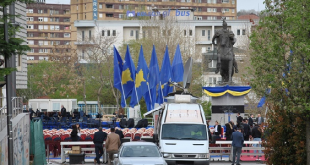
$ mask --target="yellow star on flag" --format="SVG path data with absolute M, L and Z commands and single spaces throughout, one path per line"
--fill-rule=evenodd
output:
M 122 72 L 122 83 L 123 85 L 127 83 L 129 81 L 133 81 L 131 77 L 131 73 L 129 69 L 130 68 L 126 69 L 126 70 Z
M 142 82 L 146 82 L 146 81 L 143 76 L 144 76 L 143 73 L 142 68 L 136 75 L 136 79 L 135 86 L 136 88 L 140 87 Z

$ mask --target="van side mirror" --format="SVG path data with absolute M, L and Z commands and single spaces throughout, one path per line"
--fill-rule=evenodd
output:
M 153 134 L 153 141 L 154 143 L 158 143 L 159 139 L 158 141 L 158 134 Z

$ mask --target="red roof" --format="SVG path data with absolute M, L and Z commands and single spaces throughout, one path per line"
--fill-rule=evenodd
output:
M 260 17 L 254 14 L 250 14 L 248 15 L 244 15 L 238 16 L 238 20 L 248 20 L 252 19 L 253 20 L 261 18 Z

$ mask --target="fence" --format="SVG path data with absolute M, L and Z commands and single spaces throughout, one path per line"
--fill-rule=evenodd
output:
M 21 97 L 13 97 L 11 102 L 12 104 L 12 119 L 18 115 L 19 114 L 23 112 L 23 98 Z M 7 107 L 6 105 L 1 108 L 0 109 L 0 133 L 7 125 Z

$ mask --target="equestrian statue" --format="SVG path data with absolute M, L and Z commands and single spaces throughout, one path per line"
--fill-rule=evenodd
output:
M 233 32 L 227 29 L 227 25 L 226 20 L 227 19 L 223 18 L 223 29 L 216 31 L 212 39 L 212 44 L 217 46 L 217 64 L 215 73 L 217 74 L 219 71 L 222 77 L 222 82 L 225 83 L 232 84 L 232 77 L 234 73 L 234 72 L 238 73 L 238 67 L 235 59 L 235 55 L 233 50 L 233 46 L 236 42 L 236 40 L 235 36 Z M 216 39 L 216 43 L 215 45 L 215 41 Z

